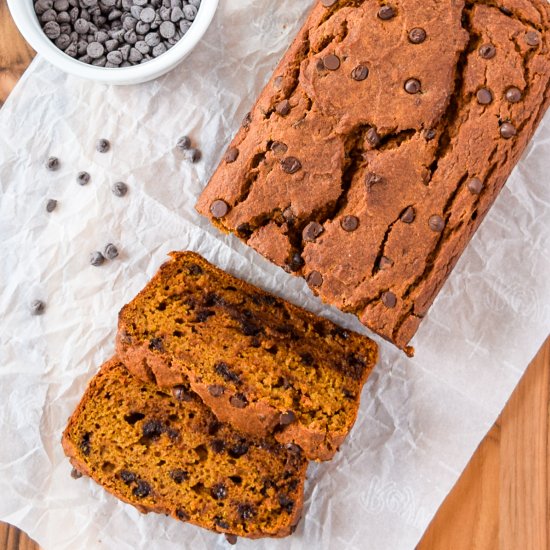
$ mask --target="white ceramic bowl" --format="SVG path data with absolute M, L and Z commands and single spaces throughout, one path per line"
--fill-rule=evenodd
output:
M 110 68 L 92 66 L 72 58 L 56 47 L 44 34 L 34 10 L 34 0 L 8 0 L 8 5 L 14 20 L 21 33 L 35 50 L 53 64 L 62 70 L 73 75 L 87 79 L 107 84 L 122 85 L 136 84 L 152 80 L 159 77 L 176 67 L 193 49 L 201 39 L 210 25 L 218 5 L 218 0 L 202 0 L 196 19 L 188 31 L 177 44 L 160 56 L 145 63 L 133 67 Z

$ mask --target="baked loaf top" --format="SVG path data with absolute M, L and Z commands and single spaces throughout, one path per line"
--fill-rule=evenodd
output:
M 160 392 L 157 387 L 131 376 L 116 358 L 104 365 L 90 383 L 63 435 L 63 448 L 77 471 L 90 477 L 118 498 L 133 505 L 143 512 L 158 512 L 217 532 L 252 538 L 286 536 L 292 532 L 300 519 L 307 462 L 298 448 L 287 449 L 272 438 L 261 440 L 244 436 L 226 424 L 220 424 L 198 397 L 182 386 L 172 395 Z
M 357 414 L 362 386 L 377 360 L 377 345 L 368 338 L 341 328 L 327 320 L 316 316 L 222 271 L 193 252 L 177 252 L 160 270 L 140 294 L 120 311 L 116 353 L 131 372 L 164 388 L 189 382 L 192 388 L 214 412 L 219 419 L 253 435 L 264 436 L 274 431 L 277 441 L 300 445 L 309 459 L 327 460 L 332 457 L 354 424 Z
M 234 139 L 196 208 L 222 230 L 233 232 L 263 255 L 288 271 L 306 278 L 311 288 L 327 302 L 356 315 L 373 330 L 411 353 L 407 344 L 522 153 L 549 104 L 549 3 L 545 0 L 392 0 L 384 4 L 370 0 L 321 0 L 316 6 Z

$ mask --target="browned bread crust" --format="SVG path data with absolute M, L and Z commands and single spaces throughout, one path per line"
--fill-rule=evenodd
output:
M 356 419 L 362 387 L 377 360 L 377 346 L 372 340 L 337 326 L 220 270 L 193 252 L 175 252 L 140 294 L 120 312 L 116 352 L 129 370 L 140 378 L 153 381 L 164 389 L 189 381 L 191 387 L 213 411 L 219 419 L 255 436 L 263 437 L 274 431 L 278 442 L 298 444 L 310 459 L 327 460 L 332 457 L 351 429 Z
M 301 516 L 307 462 L 298 448 L 287 449 L 271 438 L 261 440 L 244 436 L 225 424 L 220 424 L 212 413 L 188 387 L 180 386 L 174 396 L 158 391 L 157 387 L 131 376 L 119 360 L 115 358 L 105 364 L 91 381 L 79 405 L 73 414 L 63 435 L 63 448 L 77 471 L 90 477 L 118 498 L 136 507 L 142 512 L 158 512 L 217 532 L 250 538 L 287 536 L 293 532 Z
M 238 133 L 196 207 L 222 231 L 234 233 L 277 265 L 304 278 L 325 302 L 357 315 L 365 325 L 410 353 L 408 344 L 448 276 L 499 193 L 547 109 L 550 99 L 550 4 L 545 0 L 392 0 L 384 4 L 370 0 L 325 0 L 318 2 Z

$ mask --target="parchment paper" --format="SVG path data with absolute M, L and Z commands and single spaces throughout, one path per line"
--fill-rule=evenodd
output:
M 131 507 L 120 503 L 88 479 L 72 480 L 60 444 L 61 430 L 98 366 L 112 355 L 118 310 L 141 289 L 172 249 L 194 249 L 223 268 L 310 309 L 361 331 L 355 319 L 322 306 L 302 282 L 274 267 L 232 237 L 223 237 L 193 211 L 193 205 L 238 125 L 301 24 L 312 1 L 225 0 L 204 40 L 180 68 L 156 82 L 132 88 L 109 88 L 68 77 L 37 58 L 0 113 L 0 323 L 0 518 L 24 529 L 46 549 L 208 549 L 226 547 L 223 537 L 156 515 L 143 516 Z M 381 343 L 382 359 L 364 391 L 360 419 L 335 461 L 310 467 L 304 520 L 294 536 L 284 541 L 239 541 L 239 547 L 261 549 L 412 549 L 503 406 L 550 329 L 550 120 L 547 116 L 534 141 L 429 314 L 414 342 L 418 354 L 412 361 L 386 343 Z M 184 163 L 174 147 L 178 137 L 188 132 L 203 150 L 204 160 L 195 166 Z M 112 241 L 121 249 L 121 258 L 96 269 L 88 264 L 88 254 Z M 36 297 L 47 301 L 47 313 L 41 317 L 30 317 L 27 304 Z M 127 181 L 131 192 L 123 199 L 112 196 L 109 185 L 118 180 Z M 112 151 L 104 156 L 95 152 L 95 141 L 102 136 L 112 140 Z M 57 155 L 63 164 L 58 172 L 48 172 L 43 165 L 49 155 Z M 74 179 L 80 169 L 92 173 L 91 185 L 79 188 Z M 47 198 L 59 199 L 58 209 L 49 215 L 44 211 Z

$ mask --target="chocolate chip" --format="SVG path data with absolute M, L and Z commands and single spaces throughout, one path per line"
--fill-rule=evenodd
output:
M 418 28 L 413 28 L 409 33 L 408 37 L 409 41 L 413 44 L 418 44 L 422 43 L 426 40 L 427 34 L 426 36 L 426 32 L 423 28 L 417 27 Z
M 477 91 L 476 95 L 478 103 L 482 105 L 487 105 L 493 102 L 493 96 L 490 90 L 486 88 L 481 88 Z
M 325 69 L 332 71 L 339 69 L 340 65 L 340 61 L 339 57 L 334 54 L 329 54 L 323 58 L 323 65 Z
M 184 521 L 184 522 L 189 520 L 190 518 L 188 514 L 184 511 L 181 509 L 177 509 L 175 513 L 179 520 Z
M 518 103 L 522 98 L 522 93 L 520 89 L 516 87 L 512 87 L 508 88 L 505 94 L 506 100 L 511 103 Z
M 90 455 L 91 449 L 91 445 L 90 440 L 91 434 L 87 431 L 82 437 L 80 443 L 80 449 L 82 453 L 86 456 Z
M 378 133 L 375 128 L 370 128 L 367 132 L 366 136 L 366 140 L 374 147 L 377 147 L 380 143 L 381 139 L 379 134 Z
M 178 401 L 183 402 L 189 402 L 193 401 L 193 397 L 186 386 L 179 385 L 172 388 L 172 394 L 174 398 Z
M 395 17 L 396 13 L 394 8 L 388 5 L 384 5 L 379 9 L 378 13 L 378 17 L 382 20 L 389 20 Z
M 242 520 L 247 521 L 252 519 L 255 515 L 256 514 L 254 509 L 251 505 L 247 504 L 241 504 L 239 505 L 238 506 L 238 513 Z
M 77 183 L 82 186 L 83 186 L 87 185 L 90 181 L 91 177 L 89 173 L 84 171 L 80 172 L 77 176 Z
M 288 146 L 282 142 L 278 141 L 274 141 L 271 145 L 271 150 L 274 154 L 279 155 L 284 155 L 288 150 Z
M 250 112 L 248 113 L 247 113 L 243 119 L 242 123 L 242 127 L 248 129 L 252 121 L 252 116 Z
M 223 529 L 229 529 L 229 523 L 222 518 L 218 516 L 217 515 L 214 519 L 215 524 L 219 527 Z
M 137 477 L 135 474 L 127 470 L 121 470 L 119 474 L 120 477 L 126 485 L 130 485 L 132 483 L 136 481 Z
M 219 454 L 223 452 L 225 448 L 225 444 L 223 440 L 217 439 L 211 442 L 210 446 L 213 452 L 217 454 Z
M 136 487 L 134 488 L 132 492 L 135 497 L 140 498 L 144 498 L 150 495 L 151 491 L 151 489 L 150 485 L 146 482 L 142 480 L 139 480 Z
M 211 317 L 215 315 L 215 312 L 207 309 L 201 309 L 197 314 L 195 320 L 195 322 L 199 323 L 203 323 L 205 322 Z
M 383 182 L 383 178 L 379 175 L 372 172 L 368 172 L 365 178 L 365 182 L 367 187 L 367 191 L 370 191 L 373 186 L 379 184 Z
M 228 364 L 226 362 L 220 361 L 215 364 L 214 368 L 216 373 L 226 380 L 224 381 L 231 382 L 238 384 L 241 382 L 239 375 L 232 371 Z
M 352 78 L 357 81 L 361 81 L 365 80 L 368 76 L 369 75 L 369 71 L 368 67 L 364 64 L 359 64 L 358 66 L 354 68 L 351 74 Z
M 390 259 L 384 256 L 382 256 L 379 261 L 378 265 L 378 269 L 383 270 L 392 267 L 395 263 Z
M 288 264 L 289 267 L 292 272 L 296 272 L 300 270 L 305 264 L 304 260 L 303 259 L 300 254 L 300 253 L 297 252 L 293 254 L 292 255 Z
M 225 537 L 227 542 L 231 545 L 235 545 L 237 542 L 238 538 L 237 536 L 233 534 L 225 533 Z M 329 0 L 324 0 L 327 1 Z
M 319 236 L 324 232 L 323 226 L 317 222 L 311 222 L 303 229 L 303 239 L 307 242 L 314 242 L 317 238 Z
M 237 393 L 237 394 L 231 397 L 229 401 L 232 406 L 239 409 L 243 409 L 247 407 L 249 403 L 245 395 L 241 393 Z
M 280 505 L 284 511 L 288 513 L 292 513 L 294 506 L 295 502 L 286 495 L 282 494 L 278 496 L 278 500 Z
M 46 163 L 46 168 L 51 171 L 55 171 L 59 169 L 60 165 L 60 160 L 56 157 L 49 157 Z
M 190 149 L 182 151 L 182 155 L 184 160 L 188 162 L 195 163 L 199 161 L 202 157 L 202 154 L 200 150 L 196 148 L 190 148 Z
M 404 210 L 400 216 L 400 219 L 403 223 L 410 224 L 414 222 L 416 215 L 415 209 L 414 208 L 409 206 Z
M 54 199 L 49 199 L 47 202 L 46 207 L 46 211 L 49 213 L 53 212 L 56 208 L 58 203 L 58 201 Z
M 220 397 L 224 394 L 225 390 L 224 386 L 218 385 L 211 385 L 207 388 L 211 396 L 216 397 Z
M 244 440 L 242 440 L 237 443 L 229 448 L 228 451 L 229 456 L 233 458 L 238 458 L 244 455 L 248 452 L 249 448 L 249 444 Z
M 79 479 L 84 475 L 75 468 L 72 468 L 71 473 L 72 474 L 70 474 L 73 479 Z
M 162 434 L 165 430 L 163 424 L 159 420 L 153 419 L 145 422 L 142 426 L 142 431 L 143 437 L 153 440 L 158 440 Z
M 479 49 L 479 55 L 484 59 L 489 59 L 493 58 L 496 54 L 496 49 L 493 44 L 489 43 L 484 43 Z
M 287 157 L 282 159 L 280 163 L 283 171 L 288 174 L 293 174 L 297 172 L 302 168 L 302 164 L 297 158 L 293 157 Z
M 236 231 L 240 238 L 245 239 L 249 239 L 253 233 L 253 230 L 248 223 L 243 223 L 238 226 L 237 225 Z
M 505 139 L 510 139 L 517 135 L 517 131 L 515 127 L 515 126 L 508 122 L 504 122 L 500 127 L 500 132 L 501 136 Z
M 296 420 L 296 416 L 293 411 L 287 411 L 285 412 L 280 414 L 279 419 L 279 425 L 283 426 L 287 426 L 295 422 Z
M 96 146 L 96 150 L 101 153 L 107 153 L 110 149 L 110 142 L 106 139 L 99 139 L 97 142 Z
M 189 272 L 190 274 L 196 276 L 201 275 L 203 272 L 202 268 L 199 265 L 195 264 L 191 264 L 188 266 Z
M 181 469 L 175 469 L 177 470 L 172 470 L 169 475 L 176 484 L 180 484 L 188 479 L 188 472 Z
M 117 248 L 114 244 L 110 243 L 108 244 L 107 244 L 104 250 L 104 255 L 107 259 L 112 260 L 113 260 L 118 257 L 119 253 Z
M 228 497 L 228 491 L 226 486 L 222 483 L 218 483 L 212 487 L 210 492 L 213 498 L 217 500 L 222 500 Z
M 181 136 L 183 137 L 179 138 L 176 144 L 176 147 L 182 151 L 190 149 L 192 144 L 190 137 L 186 136 Z
M 538 32 L 534 31 L 530 31 L 525 34 L 525 42 L 530 46 L 534 47 L 539 45 L 540 41 L 540 37 Z
M 282 116 L 285 116 L 289 114 L 291 110 L 291 106 L 289 101 L 285 99 L 281 101 L 276 105 L 275 109 L 278 114 Z
M 410 78 L 412 79 L 409 79 L 405 82 L 404 87 L 405 91 L 410 94 L 416 94 L 420 92 L 421 88 L 421 84 L 419 80 L 414 78 Z
M 226 153 L 225 158 L 225 162 L 228 163 L 234 163 L 237 159 L 239 155 L 239 149 L 235 147 L 230 147 Z
M 434 139 L 436 135 L 436 131 L 433 129 L 428 129 L 423 132 L 424 137 L 428 142 Z
M 97 251 L 93 252 L 90 256 L 90 264 L 93 266 L 98 267 L 104 264 L 105 258 L 101 252 Z
M 128 187 L 126 183 L 122 182 L 116 182 L 112 187 L 112 192 L 115 196 L 120 197 L 122 197 L 126 195 L 128 191 Z
M 468 188 L 471 193 L 475 195 L 479 195 L 484 187 L 483 183 L 480 179 L 476 178 L 472 178 L 468 183 Z
M 445 226 L 445 222 L 441 216 L 437 215 L 432 215 L 429 219 L 428 224 L 431 230 L 435 232 L 440 233 L 444 230 Z
M 395 294 L 393 292 L 387 291 L 382 294 L 382 301 L 386 307 L 390 308 L 391 309 L 395 307 L 397 303 L 397 299 Z
M 353 216 L 345 216 L 341 221 L 341 227 L 347 232 L 352 232 L 356 230 L 358 228 L 359 224 L 359 220 L 357 217 Z
M 311 271 L 308 275 L 306 280 L 307 280 L 308 285 L 312 286 L 313 287 L 320 287 L 323 283 L 323 278 L 321 274 L 317 271 Z
M 164 351 L 164 346 L 163 341 L 161 338 L 155 337 L 150 340 L 149 344 L 149 348 L 150 350 L 154 350 L 162 352 Z
M 224 201 L 219 199 L 212 202 L 210 207 L 210 211 L 213 217 L 217 219 L 224 218 L 222 217 L 226 216 L 230 209 L 229 205 Z

